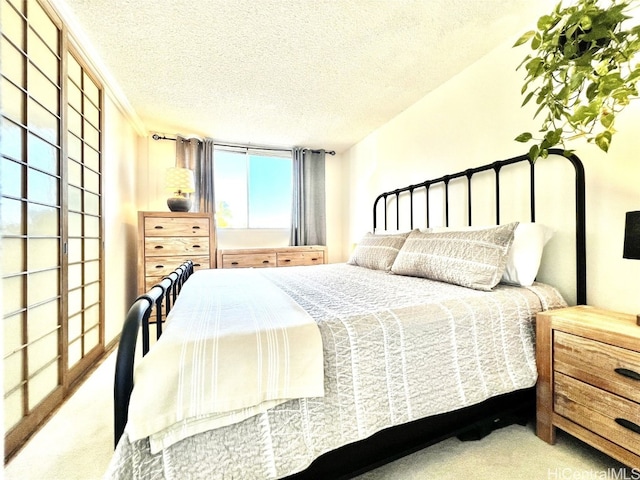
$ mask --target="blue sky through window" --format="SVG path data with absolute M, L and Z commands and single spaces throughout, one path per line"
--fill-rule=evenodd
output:
M 216 149 L 214 157 L 215 165 L 215 179 L 216 214 L 219 228 L 289 228 L 291 216 L 292 186 L 292 161 L 290 156 L 261 155 Z

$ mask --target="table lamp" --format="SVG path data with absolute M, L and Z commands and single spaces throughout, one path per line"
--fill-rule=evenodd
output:
M 195 185 L 193 171 L 189 169 L 185 168 L 172 167 L 167 169 L 165 187 L 167 191 L 174 194 L 167 199 L 167 205 L 172 212 L 187 212 L 191 209 L 192 201 L 188 194 L 195 192 Z
M 640 259 L 640 211 L 626 212 L 625 233 L 623 254 L 623 258 L 632 259 Z M 640 313 L 637 316 L 637 323 L 640 327 Z

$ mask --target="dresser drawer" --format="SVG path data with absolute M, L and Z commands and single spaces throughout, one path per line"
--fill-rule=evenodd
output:
M 176 237 L 149 237 L 144 240 L 145 255 L 148 257 L 182 255 L 207 255 L 209 251 L 209 237 L 193 237 L 189 236 L 184 238 Z
M 277 258 L 276 253 L 258 253 L 254 254 L 224 254 L 222 257 L 222 268 L 244 268 L 255 267 L 259 268 L 270 267 L 276 267 L 277 263 Z
M 277 267 L 288 266 L 315 265 L 324 263 L 324 252 L 320 251 L 299 251 L 297 252 L 294 251 L 290 252 L 277 252 Z
M 640 403 L 640 353 L 579 336 L 570 334 L 557 330 L 554 335 L 554 370 L 578 379 L 602 389 Z
M 633 452 L 640 452 L 640 405 L 634 402 L 585 383 L 561 373 L 556 373 L 554 392 L 554 408 L 555 412 L 599 435 Z
M 145 265 L 146 277 L 157 277 L 161 278 L 169 274 L 187 260 L 192 260 L 194 264 L 194 270 L 210 267 L 209 261 L 209 257 L 205 256 L 186 256 L 182 257 L 178 256 L 167 256 L 165 257 L 159 256 L 157 257 L 150 257 L 145 259 Z
M 175 236 L 179 237 L 190 236 L 209 236 L 209 219 L 205 217 L 195 217 L 191 218 L 185 217 L 169 217 L 154 216 L 152 217 L 145 217 L 144 222 L 144 237 L 166 237 Z

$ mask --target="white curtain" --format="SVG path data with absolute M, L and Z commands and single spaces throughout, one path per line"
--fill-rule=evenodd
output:
M 292 153 L 293 159 L 293 196 L 292 223 L 290 245 L 294 246 L 303 245 L 326 245 L 326 218 L 325 195 L 325 151 L 294 148 Z
M 192 210 L 198 212 L 210 212 L 215 213 L 214 174 L 214 143 L 212 139 L 206 138 L 202 140 L 177 136 L 176 143 L 176 166 L 190 169 L 194 172 L 195 182 L 194 204 Z

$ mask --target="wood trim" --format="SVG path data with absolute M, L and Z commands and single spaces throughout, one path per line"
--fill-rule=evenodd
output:
M 24 423 L 19 424 L 5 436 L 5 464 L 18 453 L 32 435 L 36 433 L 38 429 L 45 425 L 48 421 L 64 403 L 69 397 L 73 395 L 82 384 L 102 363 L 118 346 L 119 336 L 116 336 L 101 353 L 95 356 L 94 361 L 71 382 L 68 388 L 64 389 L 61 386 L 42 402 L 41 409 Z
M 42 402 L 27 415 L 23 417 L 19 423 L 6 433 L 4 439 L 5 443 L 4 452 L 5 463 L 14 456 L 27 441 L 62 403 L 65 397 L 65 387 L 59 386 L 53 391 Z
M 536 430 L 538 437 L 550 444 L 554 444 L 556 440 L 556 434 L 550 414 L 553 410 L 552 386 L 553 382 L 553 340 L 550 317 L 546 313 L 548 312 L 537 313 L 536 324 L 536 353 L 538 377 L 536 388 Z
M 66 112 L 68 97 L 67 93 L 68 71 L 68 62 L 67 51 L 68 43 L 64 24 L 61 23 L 60 32 L 61 40 L 60 67 L 59 71 L 61 88 L 60 95 L 61 99 L 60 114 L 61 121 L 60 130 L 60 167 L 61 181 L 60 240 L 60 260 L 61 270 L 59 290 L 62 294 L 59 319 L 60 331 L 59 337 L 60 369 L 60 384 L 65 389 L 69 387 L 68 325 L 68 296 L 65 289 L 68 284 L 68 256 L 67 251 L 69 243 L 68 200 L 68 170 L 67 166 L 68 152 L 68 143 L 67 139 L 68 125 Z
M 597 449 L 617 460 L 636 469 L 640 468 L 640 456 L 637 455 L 619 446 L 581 426 L 555 413 L 553 415 L 553 422 L 557 427 L 583 441 L 591 445 L 597 445 Z

